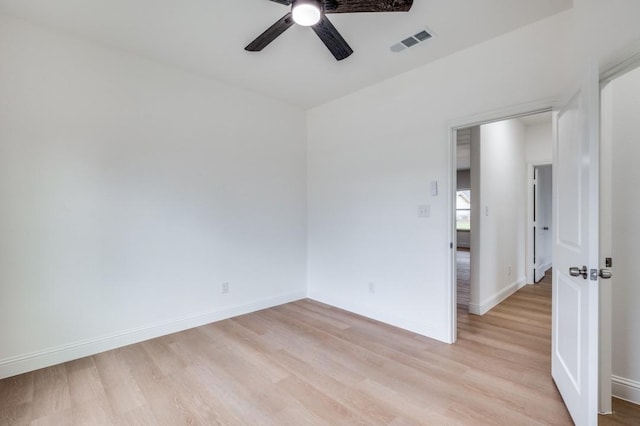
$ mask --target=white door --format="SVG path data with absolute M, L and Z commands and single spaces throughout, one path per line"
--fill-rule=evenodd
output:
M 596 74 L 571 100 L 567 105 L 556 113 L 554 132 L 554 217 L 553 232 L 554 266 L 552 308 L 552 376 L 576 425 L 597 425 L 598 401 L 598 232 L 599 174 L 598 115 L 598 83 Z

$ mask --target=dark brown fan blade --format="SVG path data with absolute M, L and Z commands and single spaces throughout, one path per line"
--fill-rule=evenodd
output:
M 312 27 L 313 29 L 322 41 L 338 61 L 342 60 L 350 56 L 354 52 L 351 48 L 324 14 L 320 20 L 321 21 Z
M 272 0 L 270 1 L 274 2 L 289 6 L 293 2 L 290 0 Z
M 324 5 L 325 13 L 347 13 L 370 12 L 406 12 L 410 10 L 414 0 L 325 0 Z
M 294 24 L 291 12 L 289 12 L 259 36 L 247 46 L 244 49 L 248 51 L 260 51 L 263 49 L 275 39 Z

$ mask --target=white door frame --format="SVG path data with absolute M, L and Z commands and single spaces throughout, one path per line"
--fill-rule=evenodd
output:
M 612 187 L 612 153 L 611 98 L 610 87 L 601 86 L 601 128 L 600 151 L 600 253 L 603 258 L 612 256 L 612 197 L 611 193 Z M 599 290 L 600 303 L 599 316 L 600 320 L 599 339 L 599 412 L 603 414 L 612 414 L 612 388 L 611 384 L 612 370 L 612 291 L 611 286 L 615 277 L 609 280 L 601 280 Z
M 601 69 L 600 78 L 601 102 L 600 108 L 601 124 L 600 146 L 601 158 L 601 181 L 600 231 L 600 250 L 602 258 L 611 257 L 612 249 L 612 183 L 611 179 L 612 167 L 612 119 L 611 88 L 608 84 L 625 73 L 640 67 L 640 43 L 636 43 L 620 52 Z M 600 319 L 599 376 L 599 412 L 605 414 L 612 414 L 612 337 L 612 287 L 615 276 L 610 280 L 606 281 L 602 280 L 600 287 Z
M 457 156 L 456 158 L 457 130 L 480 125 L 551 111 L 558 105 L 558 98 L 549 98 L 518 105 L 461 118 L 448 122 L 446 128 L 446 140 L 448 140 L 450 157 L 449 168 L 449 188 L 456 188 L 457 177 L 456 173 Z M 455 217 L 456 209 L 455 190 L 451 190 L 449 198 L 449 212 L 450 248 L 449 264 L 448 319 L 449 338 L 448 343 L 455 343 L 457 339 L 457 288 L 456 265 L 456 222 Z

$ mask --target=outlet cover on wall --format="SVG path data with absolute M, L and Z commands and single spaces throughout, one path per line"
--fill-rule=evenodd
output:
M 221 284 L 220 291 L 222 294 L 226 294 L 229 293 L 229 284 L 228 282 L 224 282 Z
M 419 205 L 418 208 L 418 217 L 422 218 L 426 218 L 430 217 L 430 205 Z

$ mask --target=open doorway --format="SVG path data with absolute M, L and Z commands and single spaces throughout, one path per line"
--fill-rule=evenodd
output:
M 551 210 L 552 116 L 549 111 L 531 115 L 507 119 L 456 129 L 455 151 L 456 155 L 455 222 L 456 307 L 463 312 L 479 315 L 483 315 L 526 284 L 532 284 L 536 274 L 539 281 L 551 266 Z M 542 228 L 534 233 L 530 227 L 533 217 L 533 194 L 530 188 L 529 169 L 537 181 L 537 203 L 536 224 Z M 538 252 L 535 274 L 533 257 L 529 258 L 535 248 Z M 539 246 L 533 246 L 537 234 Z
M 525 158 L 527 166 L 528 193 L 527 198 L 527 219 L 526 280 L 527 284 L 538 283 L 544 279 L 550 279 L 549 275 L 552 267 L 553 226 L 552 213 L 553 191 L 552 187 L 553 179 L 552 152 L 551 142 L 552 132 L 552 112 L 547 112 L 527 116 L 519 118 L 525 127 Z
M 531 278 L 527 280 L 530 283 L 537 283 L 541 281 L 551 269 L 552 263 L 552 167 L 551 164 L 533 166 L 531 187 L 532 193 L 530 208 L 530 224 L 528 228 L 531 236 L 530 240 L 531 252 L 530 260 L 531 274 Z
M 457 297 L 456 303 L 458 309 L 468 310 L 470 299 L 470 269 L 471 255 L 470 251 L 471 219 L 471 178 L 470 174 L 471 164 L 471 148 L 472 128 L 468 128 L 457 131 L 456 150 L 456 193 L 455 197 L 456 219 L 456 255 Z

